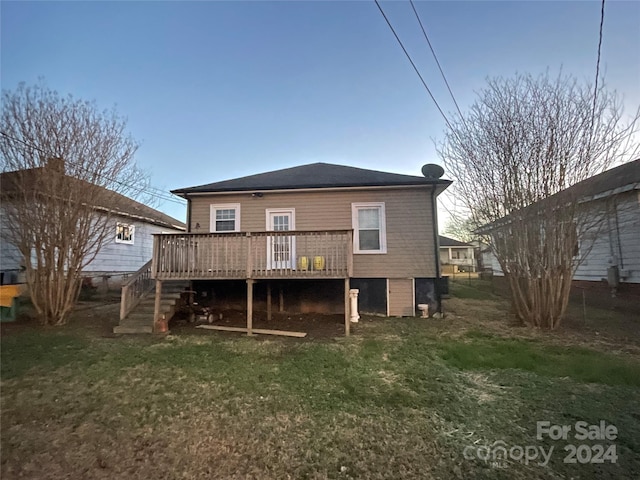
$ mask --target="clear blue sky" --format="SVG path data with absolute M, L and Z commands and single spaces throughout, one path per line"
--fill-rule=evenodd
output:
M 105 109 L 116 104 L 119 112 L 128 118 L 130 133 L 142 143 L 136 161 L 151 173 L 154 187 L 170 190 L 318 161 L 418 175 L 422 164 L 438 161 L 433 142 L 442 139 L 445 123 L 413 71 L 373 1 L 289 2 L 1 2 L 1 81 L 3 89 L 14 89 L 21 80 L 34 84 L 41 75 L 52 89 L 96 102 Z M 566 71 L 581 79 L 594 79 L 600 12 L 600 1 L 416 2 L 416 6 L 462 110 L 469 106 L 488 76 L 510 76 L 518 72 Z M 623 94 L 628 113 L 640 105 L 640 2 L 606 1 L 602 63 L 609 87 Z M 455 110 L 408 2 L 381 3 L 446 113 Z M 182 220 L 185 216 L 185 207 L 165 201 L 158 208 Z M 445 202 L 451 210 L 455 202 L 449 196 Z

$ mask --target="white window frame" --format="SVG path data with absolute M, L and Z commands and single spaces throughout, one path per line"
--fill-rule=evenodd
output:
M 116 228 L 115 243 L 133 245 L 135 240 L 135 225 L 130 223 L 122 222 L 116 222 Z M 127 227 L 130 233 L 129 237 L 131 237 L 127 240 L 119 238 L 119 231 L 121 227 Z
M 275 262 L 273 259 L 273 241 L 272 237 L 267 237 L 267 269 L 270 270 L 280 268 L 287 268 L 296 269 L 296 238 L 293 233 L 289 239 L 290 245 L 290 258 L 288 262 Z M 265 209 L 266 217 L 266 231 L 273 231 L 273 227 L 271 224 L 271 214 L 290 214 L 291 222 L 290 220 L 289 231 L 295 231 L 295 208 L 274 208 L 272 209 Z
M 352 203 L 352 225 L 354 233 L 353 244 L 353 254 L 387 254 L 386 223 L 385 202 L 360 202 L 358 203 Z M 380 233 L 379 237 L 380 245 L 380 249 L 376 250 L 361 250 L 359 246 L 359 233 L 358 212 L 362 209 L 371 209 L 374 208 L 378 209 L 379 215 L 379 227 Z
M 231 203 L 227 204 L 211 204 L 210 207 L 210 229 L 209 229 L 211 233 L 228 233 L 241 232 L 240 228 L 241 224 L 240 220 L 241 218 L 241 207 L 239 203 Z M 235 224 L 233 230 L 216 231 L 216 212 L 219 210 L 235 210 Z

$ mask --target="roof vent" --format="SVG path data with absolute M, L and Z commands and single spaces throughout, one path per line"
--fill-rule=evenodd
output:
M 440 178 L 444 175 L 444 169 L 440 165 L 434 164 L 425 164 L 422 168 L 422 173 L 427 179 L 436 180 Z

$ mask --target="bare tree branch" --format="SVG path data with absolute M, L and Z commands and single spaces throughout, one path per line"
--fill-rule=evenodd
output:
M 122 195 L 137 197 L 144 191 L 148 180 L 136 166 L 133 157 L 138 147 L 135 141 L 125 132 L 126 122 L 113 110 L 100 111 L 94 103 L 61 96 L 41 82 L 34 86 L 21 85 L 14 91 L 3 91 L 0 147 L 3 176 L 2 189 L 3 241 L 11 242 L 21 253 L 32 301 L 43 322 L 54 325 L 63 324 L 76 301 L 80 288 L 82 271 L 95 257 L 106 240 L 113 236 L 112 216 L 121 209 Z
M 601 201 L 596 208 L 582 201 L 584 192 L 567 188 L 603 171 L 614 163 L 633 158 L 640 151 L 634 142 L 640 111 L 626 121 L 618 97 L 600 86 L 594 108 L 592 87 L 562 74 L 552 79 L 548 73 L 535 78 L 529 75 L 490 79 L 464 119 L 456 118 L 439 148 L 439 154 L 456 181 L 454 187 L 457 197 L 471 214 L 471 223 L 478 225 L 489 224 L 484 240 L 491 248 L 509 282 L 514 309 L 519 319 L 536 327 L 553 329 L 558 326 L 567 306 L 572 275 L 589 252 L 594 239 L 604 227 L 611 207 Z

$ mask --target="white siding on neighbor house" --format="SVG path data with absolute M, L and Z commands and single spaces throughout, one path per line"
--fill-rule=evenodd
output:
M 109 220 L 112 225 L 112 235 L 109 241 L 103 245 L 96 257 L 83 271 L 88 272 L 135 272 L 152 258 L 153 248 L 153 234 L 160 233 L 179 233 L 179 231 L 147 223 L 137 220 L 122 218 L 114 218 Z M 134 244 L 116 243 L 116 226 L 118 222 L 134 225 Z
M 615 203 L 611 197 L 593 203 L 593 208 L 602 208 L 605 201 L 610 211 L 607 223 L 599 227 L 595 240 L 587 240 L 580 246 L 581 254 L 586 256 L 574 275 L 574 280 L 597 281 L 607 280 L 607 268 L 616 265 L 621 269 L 621 282 L 634 283 L 640 283 L 640 191 L 632 191 L 616 195 Z M 484 267 L 491 267 L 495 275 L 499 276 L 503 275 L 497 260 L 491 252 L 482 252 Z M 588 245 L 592 245 L 590 251 L 586 252 Z
M 481 256 L 482 254 L 482 260 L 484 268 L 491 268 L 494 275 L 498 276 L 502 276 L 504 275 L 502 271 L 499 263 L 496 257 L 491 251 L 487 250 L 488 251 L 482 251 Z
M 0 270 L 19 270 L 22 263 L 22 256 L 15 245 L 7 241 L 0 235 Z M 8 227 L 6 218 L 4 208 L 0 208 L 0 231 L 5 232 Z
M 610 212 L 607 223 L 600 230 L 584 261 L 578 268 L 574 276 L 574 280 L 600 281 L 607 278 L 607 267 L 618 265 L 622 274 L 626 273 L 626 277 L 621 276 L 621 282 L 640 283 L 640 191 L 631 191 L 616 196 L 615 203 L 610 199 L 606 199 L 599 202 L 607 201 Z M 581 249 L 587 247 L 581 245 Z
M 103 245 L 96 257 L 83 271 L 88 272 L 135 272 L 152 258 L 153 246 L 153 233 L 179 233 L 181 231 L 123 217 L 115 217 L 108 220 L 112 225 L 112 234 L 109 241 Z M 14 245 L 0 238 L 0 270 L 18 270 L 22 262 L 22 257 Z M 134 244 L 116 243 L 116 226 L 118 222 L 135 225 Z M 4 209 L 0 208 L 0 226 L 3 230 L 7 227 L 4 213 Z

